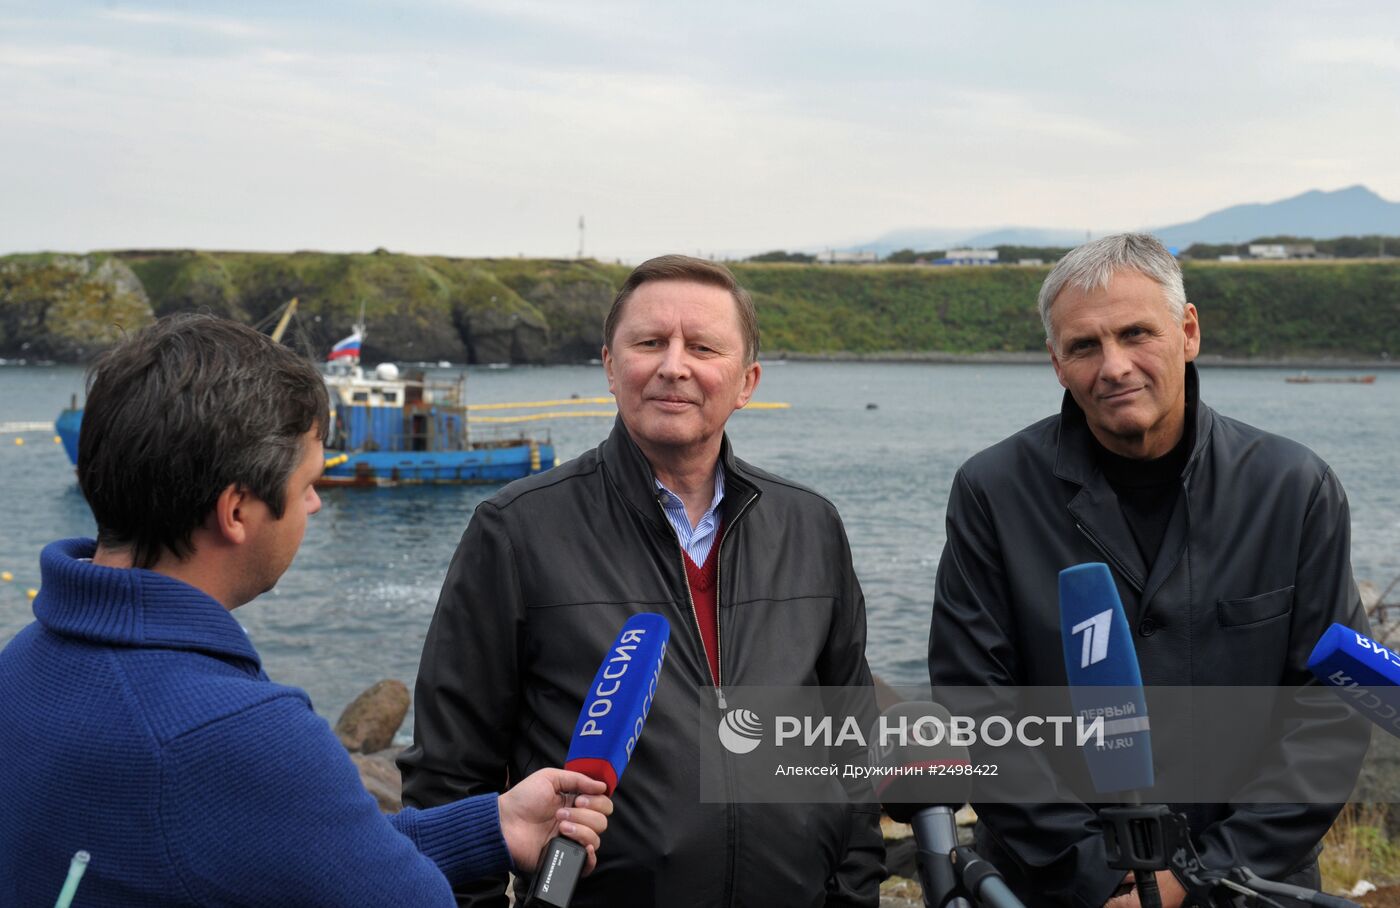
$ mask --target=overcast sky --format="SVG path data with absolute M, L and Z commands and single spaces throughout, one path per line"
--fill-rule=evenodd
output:
M 579 215 L 587 218 L 586 253 L 632 261 L 666 251 L 713 253 L 858 243 L 897 228 L 1023 225 L 1103 231 L 1186 221 L 1223 206 L 1363 183 L 1390 200 L 1400 195 L 1400 3 L 1209 2 L 667 2 L 502 0 L 138 3 L 0 0 L 0 252 L 143 247 L 370 250 L 461 255 L 574 255 Z

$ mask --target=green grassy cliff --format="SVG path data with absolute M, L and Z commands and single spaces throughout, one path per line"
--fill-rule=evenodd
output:
M 47 254 L 0 257 L 0 356 L 81 361 L 126 330 L 173 311 L 207 311 L 255 324 L 264 322 L 293 295 L 302 301 L 292 338 L 317 356 L 348 333 L 363 304 L 367 325 L 366 358 L 466 362 L 572 362 L 597 356 L 602 318 L 627 268 L 588 260 L 464 259 L 393 254 L 241 253 L 192 251 L 133 251 L 73 256 Z M 1043 336 L 1033 301 L 1047 267 L 934 268 L 911 266 L 839 267 L 785 263 L 733 265 L 757 301 L 765 351 L 770 353 L 1031 352 L 1043 349 Z M 1186 291 L 1201 313 L 1206 352 L 1230 356 L 1377 358 L 1400 350 L 1400 261 L 1259 264 L 1187 263 Z

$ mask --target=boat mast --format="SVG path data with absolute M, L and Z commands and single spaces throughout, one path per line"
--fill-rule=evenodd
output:
M 298 307 L 298 297 L 293 297 L 286 305 L 282 315 L 270 336 L 274 343 L 280 343 L 283 335 Z

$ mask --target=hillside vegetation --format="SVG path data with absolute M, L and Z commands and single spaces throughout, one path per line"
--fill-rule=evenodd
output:
M 255 324 L 264 323 L 293 295 L 302 302 L 292 339 L 317 356 L 348 332 L 363 305 L 367 327 L 366 360 L 485 362 L 577 362 L 599 355 L 601 321 L 627 268 L 589 260 L 465 259 L 392 254 L 236 253 L 193 251 L 131 251 L 74 256 L 50 254 L 0 257 L 0 356 L 82 361 L 126 331 L 172 311 L 207 311 Z M 741 263 L 732 267 L 757 302 L 765 352 L 778 353 L 1021 352 L 1042 350 L 1043 338 L 1034 299 L 1048 267 L 931 268 L 912 266 L 827 266 L 785 263 Z M 1378 261 L 1269 264 L 1186 263 L 1187 294 L 1200 310 L 1207 353 L 1247 357 L 1380 357 L 1400 350 L 1400 261 Z

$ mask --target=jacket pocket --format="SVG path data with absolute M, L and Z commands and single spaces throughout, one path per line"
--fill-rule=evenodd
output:
M 1217 604 L 1218 623 L 1223 627 L 1242 627 L 1262 623 L 1291 613 L 1295 587 L 1290 586 L 1243 599 L 1219 600 Z

